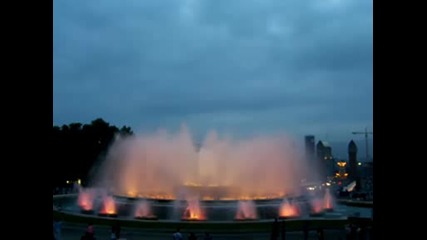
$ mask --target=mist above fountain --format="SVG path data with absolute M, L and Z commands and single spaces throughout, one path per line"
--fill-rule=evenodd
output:
M 311 207 L 310 212 L 310 216 L 319 216 L 323 215 L 324 211 L 324 199 L 319 197 L 315 197 L 310 201 Z
M 114 198 L 111 196 L 104 196 L 103 199 L 101 209 L 99 212 L 99 215 L 104 216 L 109 216 L 113 217 L 117 216 L 116 204 Z
M 183 220 L 197 221 L 206 220 L 206 217 L 204 212 L 200 204 L 200 203 L 199 199 L 195 198 L 191 198 L 193 199 L 187 199 L 187 206 L 183 214 L 182 219 Z
M 330 212 L 334 210 L 334 200 L 329 188 L 326 188 L 324 192 L 324 193 L 323 197 L 318 195 L 312 197 L 310 201 L 311 208 L 310 215 L 313 216 L 320 216 L 324 214 L 326 212 Z
M 221 138 L 214 132 L 210 132 L 200 148 L 196 147 L 187 128 L 183 127 L 177 134 L 172 134 L 162 131 L 155 134 L 142 136 L 138 135 L 125 138 L 118 138 L 110 148 L 106 159 L 100 167 L 94 180 L 94 186 L 110 189 L 115 195 L 154 199 L 176 199 L 180 192 L 189 192 L 193 195 L 198 195 L 200 200 L 276 199 L 281 198 L 288 194 L 299 194 L 299 184 L 301 179 L 308 175 L 309 170 L 305 160 L 299 156 L 291 140 L 286 137 L 277 137 L 263 136 L 240 140 L 234 140 L 230 138 Z
M 298 206 L 296 203 L 292 203 L 287 199 L 285 198 L 280 206 L 279 213 L 279 217 L 282 218 L 292 218 L 300 216 L 300 211 Z
M 324 202 L 324 207 L 325 211 L 333 211 L 334 207 L 333 198 L 329 188 L 328 187 L 325 191 Z
M 136 204 L 135 217 L 135 218 L 140 219 L 142 219 L 153 220 L 158 218 L 152 213 L 152 209 L 150 203 L 146 200 L 141 200 Z
M 94 209 L 94 205 L 95 197 L 96 196 L 94 191 L 91 189 L 87 189 L 79 188 L 79 192 L 77 200 L 77 203 L 83 213 L 92 213 Z
M 254 202 L 255 201 L 249 200 L 245 201 L 239 201 L 238 204 L 237 211 L 235 219 L 238 220 L 253 220 L 257 219 L 257 215 L 256 206 Z

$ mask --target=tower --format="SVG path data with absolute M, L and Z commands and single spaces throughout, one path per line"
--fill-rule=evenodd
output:
M 348 149 L 349 165 L 349 179 L 352 181 L 356 181 L 356 188 L 359 188 L 360 186 L 359 175 L 358 177 L 357 170 L 357 153 L 358 149 L 354 141 L 352 140 L 351 140 L 348 145 Z
M 333 164 L 332 149 L 328 142 L 323 141 L 319 141 L 316 147 L 318 164 L 319 164 L 320 171 L 325 179 L 330 176 L 334 176 L 334 172 L 333 170 L 334 166 Z
M 308 135 L 306 136 L 305 137 L 305 148 L 306 158 L 311 161 L 314 161 L 315 151 L 315 136 L 313 135 Z

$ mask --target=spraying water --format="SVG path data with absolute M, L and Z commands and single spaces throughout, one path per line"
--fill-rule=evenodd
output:
M 257 215 L 256 206 L 254 202 L 255 201 L 249 200 L 245 201 L 239 201 L 236 215 L 235 219 L 238 220 L 257 219 Z
M 324 203 L 323 199 L 318 197 L 313 197 L 315 198 L 311 199 L 311 210 L 310 214 L 313 215 L 318 215 L 323 213 L 324 207 Z
M 279 217 L 284 218 L 288 218 L 297 217 L 300 215 L 300 211 L 297 204 L 293 203 L 292 203 L 287 199 L 285 198 L 280 206 L 279 215 Z
M 153 215 L 151 206 L 149 201 L 145 200 L 141 200 L 136 204 L 135 217 L 138 218 L 146 219 L 150 219 L 157 218 L 155 217 L 157 216 Z
M 209 133 L 206 139 L 202 143 L 200 148 L 196 148 L 188 129 L 184 127 L 175 135 L 164 131 L 149 135 L 140 135 L 124 138 L 118 138 L 109 150 L 107 157 L 96 176 L 94 185 L 108 189 L 114 189 L 114 194 L 135 197 L 162 199 L 176 199 L 178 194 L 183 188 L 191 190 L 193 194 L 199 195 L 200 199 L 258 199 L 281 198 L 288 194 L 298 194 L 300 180 L 311 173 L 306 160 L 299 156 L 290 138 L 282 136 L 278 137 L 262 136 L 239 140 L 233 140 L 229 138 L 221 138 L 214 132 Z
M 86 211 L 93 211 L 94 207 L 95 196 L 95 192 L 91 189 L 87 189 L 79 188 L 79 192 L 77 200 L 79 206 L 81 210 Z
M 333 200 L 333 198 L 330 192 L 330 190 L 328 187 L 325 192 L 324 201 L 324 209 L 327 211 L 332 211 L 334 207 Z
M 116 205 L 114 198 L 111 196 L 104 196 L 103 199 L 103 201 L 101 209 L 99 213 L 103 215 L 113 215 L 117 214 Z
M 204 220 L 207 218 L 206 217 L 201 206 L 200 207 L 200 203 L 199 199 L 195 198 L 191 198 L 193 199 L 187 199 L 187 206 L 183 214 L 182 220 Z

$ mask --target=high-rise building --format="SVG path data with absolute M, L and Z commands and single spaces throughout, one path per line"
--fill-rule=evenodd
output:
M 305 135 L 305 148 L 306 158 L 310 160 L 310 161 L 314 161 L 315 153 L 315 136 L 311 135 L 307 135 L 306 137 Z
M 332 154 L 332 149 L 328 142 L 323 141 L 319 141 L 317 144 L 316 149 L 317 153 L 317 157 L 319 165 L 320 171 L 325 178 L 329 177 L 333 177 L 335 174 L 335 167 L 334 160 Z
M 359 177 L 357 173 L 357 164 L 358 166 L 357 159 L 357 153 L 358 149 L 357 146 L 353 140 L 351 140 L 348 145 L 348 149 L 349 167 L 349 179 L 352 181 L 356 181 L 356 188 L 359 189 L 360 185 Z

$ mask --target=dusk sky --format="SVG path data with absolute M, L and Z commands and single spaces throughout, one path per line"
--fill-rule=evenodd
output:
M 303 142 L 303 136 L 309 134 L 333 142 L 347 142 L 351 139 L 364 140 L 362 135 L 354 136 L 350 132 L 373 128 L 373 26 L 372 0 L 113 0 L 55 0 L 53 15 L 53 124 L 60 125 L 75 122 L 89 123 L 96 118 L 102 118 L 111 124 L 131 126 L 134 131 L 153 131 L 159 128 L 175 131 L 184 122 L 196 136 L 202 136 L 212 129 L 238 137 L 253 135 L 284 133 L 292 135 Z

